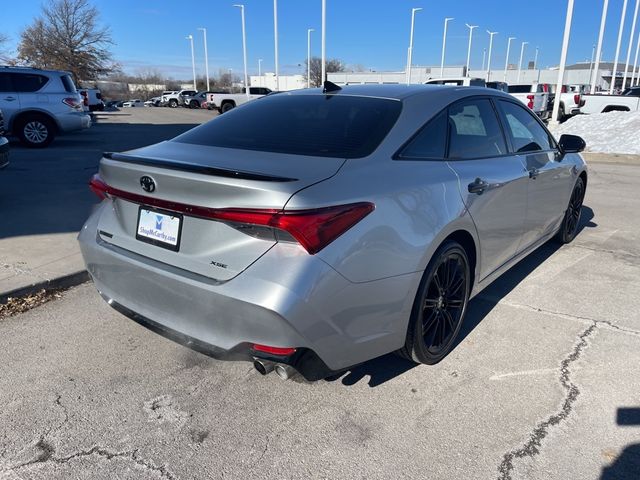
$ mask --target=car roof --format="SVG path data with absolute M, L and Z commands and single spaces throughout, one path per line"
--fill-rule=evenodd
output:
M 335 90 L 329 93 L 324 93 L 321 88 L 305 89 L 295 90 L 287 92 L 281 92 L 291 95 L 343 95 L 390 99 L 402 101 L 410 97 L 421 95 L 419 96 L 441 95 L 445 92 L 450 95 L 452 99 L 475 95 L 510 96 L 503 92 L 493 89 L 482 87 L 472 87 L 453 85 L 439 85 L 417 84 L 406 85 L 400 84 L 376 85 L 349 85 L 341 86 L 340 90 Z

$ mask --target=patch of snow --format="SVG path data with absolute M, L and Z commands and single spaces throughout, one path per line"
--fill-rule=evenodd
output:
M 550 125 L 550 130 L 557 140 L 563 134 L 570 134 L 577 135 L 583 138 L 587 145 L 586 151 L 606 153 L 631 154 L 640 154 L 640 111 L 632 112 L 615 112 L 586 115 L 578 115 L 559 125 Z

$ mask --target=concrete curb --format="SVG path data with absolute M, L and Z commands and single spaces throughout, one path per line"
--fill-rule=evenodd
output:
M 86 282 L 90 279 L 87 270 L 82 270 L 70 274 L 36 283 L 7 292 L 3 293 L 0 293 L 0 304 L 7 302 L 9 298 L 14 298 L 26 296 L 37 292 L 43 289 L 48 290 L 55 290 L 69 288 Z

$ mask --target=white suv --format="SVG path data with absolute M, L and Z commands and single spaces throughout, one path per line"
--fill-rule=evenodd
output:
M 82 96 L 78 93 L 69 73 L 55 70 L 44 70 L 33 68 L 0 66 L 0 108 L 3 112 L 6 131 L 15 135 L 28 147 L 46 147 L 57 134 L 89 128 L 91 123 L 90 116 L 83 111 Z

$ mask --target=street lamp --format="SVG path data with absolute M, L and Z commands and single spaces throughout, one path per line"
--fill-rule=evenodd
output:
M 310 88 L 310 76 L 311 56 L 311 33 L 315 31 L 314 29 L 310 28 L 309 28 L 307 32 L 308 39 L 307 52 L 307 88 Z
M 441 66 L 440 77 L 442 78 L 444 75 L 445 49 L 446 49 L 446 39 L 448 22 L 454 19 L 455 18 L 445 18 L 444 25 L 443 40 L 442 47 Z
M 621 46 L 622 37 L 624 28 L 624 23 L 626 15 L 628 0 L 624 0 L 623 7 L 619 29 L 617 44 L 615 57 L 610 88 L 610 94 L 613 94 L 615 86 L 616 76 L 620 50 Z
M 241 12 L 242 31 L 243 49 L 244 76 L 244 81 L 245 93 L 248 99 L 249 95 L 249 89 L 247 71 L 247 64 L 246 41 L 245 18 L 245 12 L 243 4 L 235 4 L 232 6 L 239 8 Z
M 258 59 L 258 76 L 261 76 L 261 64 L 263 60 L 263 59 L 259 58 L 261 59 Z
M 321 81 L 321 85 L 323 85 L 326 79 L 326 0 L 322 0 L 322 7 L 321 30 L 321 74 L 322 76 Z
M 631 86 L 635 86 L 636 82 L 637 67 L 638 61 L 638 56 L 640 52 L 640 34 L 639 32 L 638 38 L 634 64 L 633 69 L 632 79 L 631 82 Z M 638 78 L 640 78 L 640 75 L 638 75 Z
M 191 50 L 192 63 L 193 79 L 193 89 L 197 91 L 196 80 L 195 62 L 194 49 L 193 37 L 191 34 L 184 38 L 190 40 Z
M 524 54 L 525 46 L 530 42 L 522 42 L 521 47 L 521 51 L 519 63 L 517 81 L 519 84 L 521 76 L 522 63 Z
M 537 68 L 538 60 L 539 51 L 539 47 L 536 46 L 534 60 L 534 70 L 538 69 Z
M 470 62 L 472 39 L 473 29 L 477 28 L 479 26 L 468 25 L 470 24 L 465 24 L 468 29 L 469 27 L 469 33 L 468 52 L 466 66 L 466 74 L 467 78 L 469 76 Z
M 278 32 L 277 9 L 277 0 L 273 0 L 274 20 L 274 38 L 275 60 L 275 69 L 276 91 L 280 90 L 279 89 L 279 69 L 278 46 Z
M 591 85 L 590 93 L 593 94 L 595 93 L 596 80 L 599 70 L 600 63 L 602 52 L 602 47 L 606 21 L 609 0 L 604 0 L 603 6 L 603 10 L 601 18 L 601 22 L 598 41 L 594 70 L 592 75 L 590 79 Z
M 590 62 L 589 79 L 590 83 L 591 81 L 593 70 L 595 56 L 595 52 L 596 46 L 597 45 L 593 44 L 592 49 L 591 59 Z
M 504 81 L 505 83 L 507 80 L 507 73 L 509 61 L 510 47 L 512 40 L 516 40 L 516 37 L 509 37 L 508 40 L 508 44 L 507 48 L 505 65 L 503 82 Z
M 486 80 L 490 82 L 491 66 L 491 58 L 492 50 L 493 36 L 499 32 L 492 32 L 487 30 L 488 35 L 489 33 L 490 39 L 488 58 L 487 67 Z
M 640 0 L 636 0 L 636 4 L 634 14 L 629 42 L 626 60 L 622 86 L 624 90 L 626 83 L 628 71 L 633 42 L 635 36 L 635 32 L 638 14 L 639 9 L 640 5 Z
M 210 89 L 210 82 L 209 73 L 208 60 L 207 41 L 206 32 L 206 28 L 199 28 L 197 29 L 203 32 L 204 49 L 205 57 L 205 67 L 206 79 L 207 91 L 211 90 Z
M 421 11 L 423 8 L 412 8 L 411 20 L 410 39 L 408 50 L 407 66 L 406 71 L 406 82 L 409 86 L 411 79 L 412 56 L 413 46 L 414 28 L 415 20 L 415 16 L 416 12 Z
M 482 71 L 485 71 L 486 63 L 486 55 L 487 51 L 486 48 L 483 48 L 482 66 Z
M 574 0 L 568 0 L 564 34 L 563 39 L 559 69 L 558 74 L 558 78 L 556 88 L 556 93 L 559 97 L 564 81 L 564 77 L 567 55 L 569 44 L 573 11 L 574 5 Z M 555 101 L 553 108 L 551 122 L 557 124 L 560 105 L 560 101 Z

